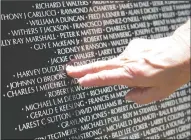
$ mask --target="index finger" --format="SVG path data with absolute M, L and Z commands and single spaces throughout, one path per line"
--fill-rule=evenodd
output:
M 112 60 L 103 61 L 99 61 L 92 63 L 80 66 L 75 66 L 77 67 L 71 66 L 67 66 L 66 69 L 68 75 L 75 78 L 79 78 L 85 76 L 87 74 L 97 73 L 98 72 L 104 70 L 109 70 L 113 69 L 118 68 L 121 66 L 119 60 L 117 62 L 117 59 L 110 59 Z
M 92 86 L 101 86 L 118 85 L 126 85 L 132 87 L 132 86 L 136 86 L 135 80 L 133 76 L 129 73 L 128 74 L 124 68 L 118 68 L 116 69 L 108 70 L 104 70 L 97 73 L 89 74 L 86 75 L 78 80 L 78 81 L 80 85 L 89 87 Z

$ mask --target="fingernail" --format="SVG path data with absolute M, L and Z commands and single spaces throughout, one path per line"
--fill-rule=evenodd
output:
M 66 67 L 66 71 L 71 72 L 74 68 L 74 67 L 69 65 Z
M 82 78 L 80 78 L 79 80 L 78 78 L 78 82 L 81 86 L 82 80 Z
M 87 87 L 89 85 L 89 81 L 85 80 L 87 79 L 83 77 L 83 78 L 78 79 L 78 83 L 82 86 Z

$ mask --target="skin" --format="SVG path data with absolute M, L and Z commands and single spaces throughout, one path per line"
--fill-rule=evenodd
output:
M 98 61 L 87 65 L 72 67 L 74 66 L 67 66 L 66 70 L 68 75 L 75 78 L 79 78 L 78 81 L 80 85 L 89 87 L 90 86 L 97 86 L 120 85 L 126 85 L 133 88 L 125 97 L 125 99 L 135 102 L 139 104 L 145 104 L 149 103 L 163 99 L 167 97 L 171 94 L 178 88 L 190 81 L 190 20 L 180 27 L 174 32 L 172 36 L 158 39 L 135 39 L 131 41 L 127 47 L 124 52 L 117 57 L 111 60 L 105 61 Z

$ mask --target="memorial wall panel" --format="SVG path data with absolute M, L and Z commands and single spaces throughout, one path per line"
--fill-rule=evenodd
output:
M 67 65 L 77 66 L 101 60 L 109 60 L 121 54 L 128 45 L 130 41 L 136 38 L 142 38 L 151 39 L 169 36 L 181 25 L 189 19 L 190 15 L 191 1 L 138 1 L 134 2 L 126 1 L 2 1 L 1 6 L 1 56 L 2 68 L 1 117 L 2 139 L 33 139 L 37 140 L 44 139 L 148 139 L 160 139 L 164 138 L 183 139 L 189 139 L 191 134 L 190 130 L 191 128 L 191 89 L 190 82 L 178 89 L 166 99 L 145 105 L 139 105 L 129 101 L 125 101 L 124 97 L 130 89 L 127 86 L 119 85 L 103 87 L 83 87 L 78 84 L 77 79 L 72 78 L 67 75 L 65 69 Z

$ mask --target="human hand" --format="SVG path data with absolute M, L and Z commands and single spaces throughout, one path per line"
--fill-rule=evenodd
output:
M 128 46 L 123 53 L 116 58 L 106 61 L 100 61 L 93 63 L 81 66 L 74 67 L 68 66 L 66 70 L 68 74 L 72 77 L 79 78 L 79 83 L 83 86 L 97 86 L 120 85 L 126 85 L 134 88 L 126 95 L 125 99 L 133 101 L 140 104 L 144 104 L 149 103 L 153 101 L 157 101 L 169 96 L 172 93 L 178 88 L 184 84 L 190 81 L 190 47 L 179 37 L 180 31 L 177 35 L 176 31 L 173 36 L 159 39 L 138 39 L 132 40 Z

